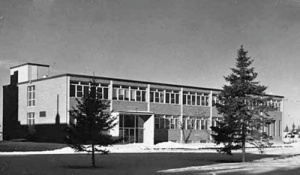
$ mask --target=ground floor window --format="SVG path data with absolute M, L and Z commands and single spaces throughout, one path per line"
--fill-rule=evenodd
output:
M 179 116 L 167 115 L 155 115 L 155 129 L 180 129 L 179 124 Z
M 192 130 L 190 129 L 199 130 L 207 130 L 209 125 L 209 118 L 198 117 L 190 116 L 184 116 L 183 121 L 183 128 L 185 129 Z
M 29 112 L 31 113 L 27 113 L 27 123 L 29 126 L 33 126 L 35 123 L 35 113 L 33 112 Z

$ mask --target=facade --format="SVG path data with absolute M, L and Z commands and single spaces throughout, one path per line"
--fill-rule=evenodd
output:
M 124 137 L 123 143 L 142 143 L 153 144 L 158 142 L 167 141 L 179 142 L 183 140 L 187 140 L 187 142 L 208 142 L 210 139 L 210 126 L 215 126 L 222 117 L 215 108 L 216 98 L 221 89 L 206 88 L 169 84 L 101 77 L 71 74 L 63 74 L 50 77 L 48 75 L 49 66 L 37 64 L 28 63 L 10 68 L 11 79 L 11 83 L 3 87 L 4 99 L 3 115 L 4 117 L 3 129 L 4 139 L 8 139 L 20 137 L 20 133 L 16 133 L 18 124 L 22 129 L 32 127 L 42 140 L 47 141 L 61 141 L 63 136 L 63 130 L 71 121 L 69 111 L 76 106 L 76 98 L 81 98 L 84 94 L 88 92 L 89 83 L 92 78 L 96 78 L 98 85 L 98 91 L 102 94 L 102 98 L 111 101 L 110 110 L 114 116 L 118 117 L 118 125 L 111 131 L 112 137 Z M 273 100 L 269 104 L 277 107 L 277 111 L 270 113 L 274 120 L 273 123 L 262 129 L 276 140 L 281 140 L 282 136 L 282 126 L 283 96 L 272 96 Z

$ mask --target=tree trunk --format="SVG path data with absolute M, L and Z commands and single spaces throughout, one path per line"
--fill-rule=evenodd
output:
M 245 123 L 243 123 L 242 130 L 242 162 L 246 162 L 246 149 L 245 151 L 246 147 L 245 149 L 246 136 L 246 132 Z
M 95 162 L 95 147 L 94 149 L 95 146 L 92 142 L 92 166 L 95 167 L 96 167 Z
M 245 145 L 245 141 L 243 138 L 242 145 L 242 162 L 246 162 L 246 154 Z

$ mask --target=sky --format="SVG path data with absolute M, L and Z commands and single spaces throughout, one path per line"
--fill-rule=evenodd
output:
M 0 0 L 0 86 L 9 84 L 9 67 L 29 62 L 50 65 L 50 76 L 62 73 L 74 73 L 119 78 L 187 85 L 221 89 L 225 82 L 224 77 L 231 73 L 230 68 L 235 67 L 235 59 L 237 55 L 237 50 L 242 44 L 254 61 L 252 65 L 258 73 L 258 81 L 269 88 L 266 93 L 285 96 L 284 124 L 291 128 L 293 121 L 296 126 L 300 125 L 299 115 L 300 109 L 300 71 L 299 67 L 300 29 L 300 0 L 157 0 L 13 0 Z M 0 119 L 2 114 L 2 87 L 0 93 Z

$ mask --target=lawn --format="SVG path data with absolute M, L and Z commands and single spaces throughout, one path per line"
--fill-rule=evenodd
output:
M 0 143 L 0 152 L 4 152 L 21 151 L 42 151 L 60 149 L 68 146 L 66 144 L 52 143 L 44 143 L 26 142 L 15 142 L 7 141 L 3 141 L 1 142 Z
M 0 174 L 7 175 L 32 174 L 43 175 L 48 175 L 52 174 L 59 175 L 90 175 L 94 174 L 113 175 L 150 175 L 155 174 L 159 170 L 192 166 L 206 165 L 218 163 L 237 162 L 241 160 L 241 154 L 235 154 L 231 156 L 215 153 L 114 153 L 107 155 L 97 155 L 96 160 L 97 168 L 90 168 L 91 162 L 90 156 L 83 154 L 57 155 L 41 155 L 19 156 L 0 156 Z M 247 154 L 248 161 L 267 157 L 267 155 L 261 155 Z

